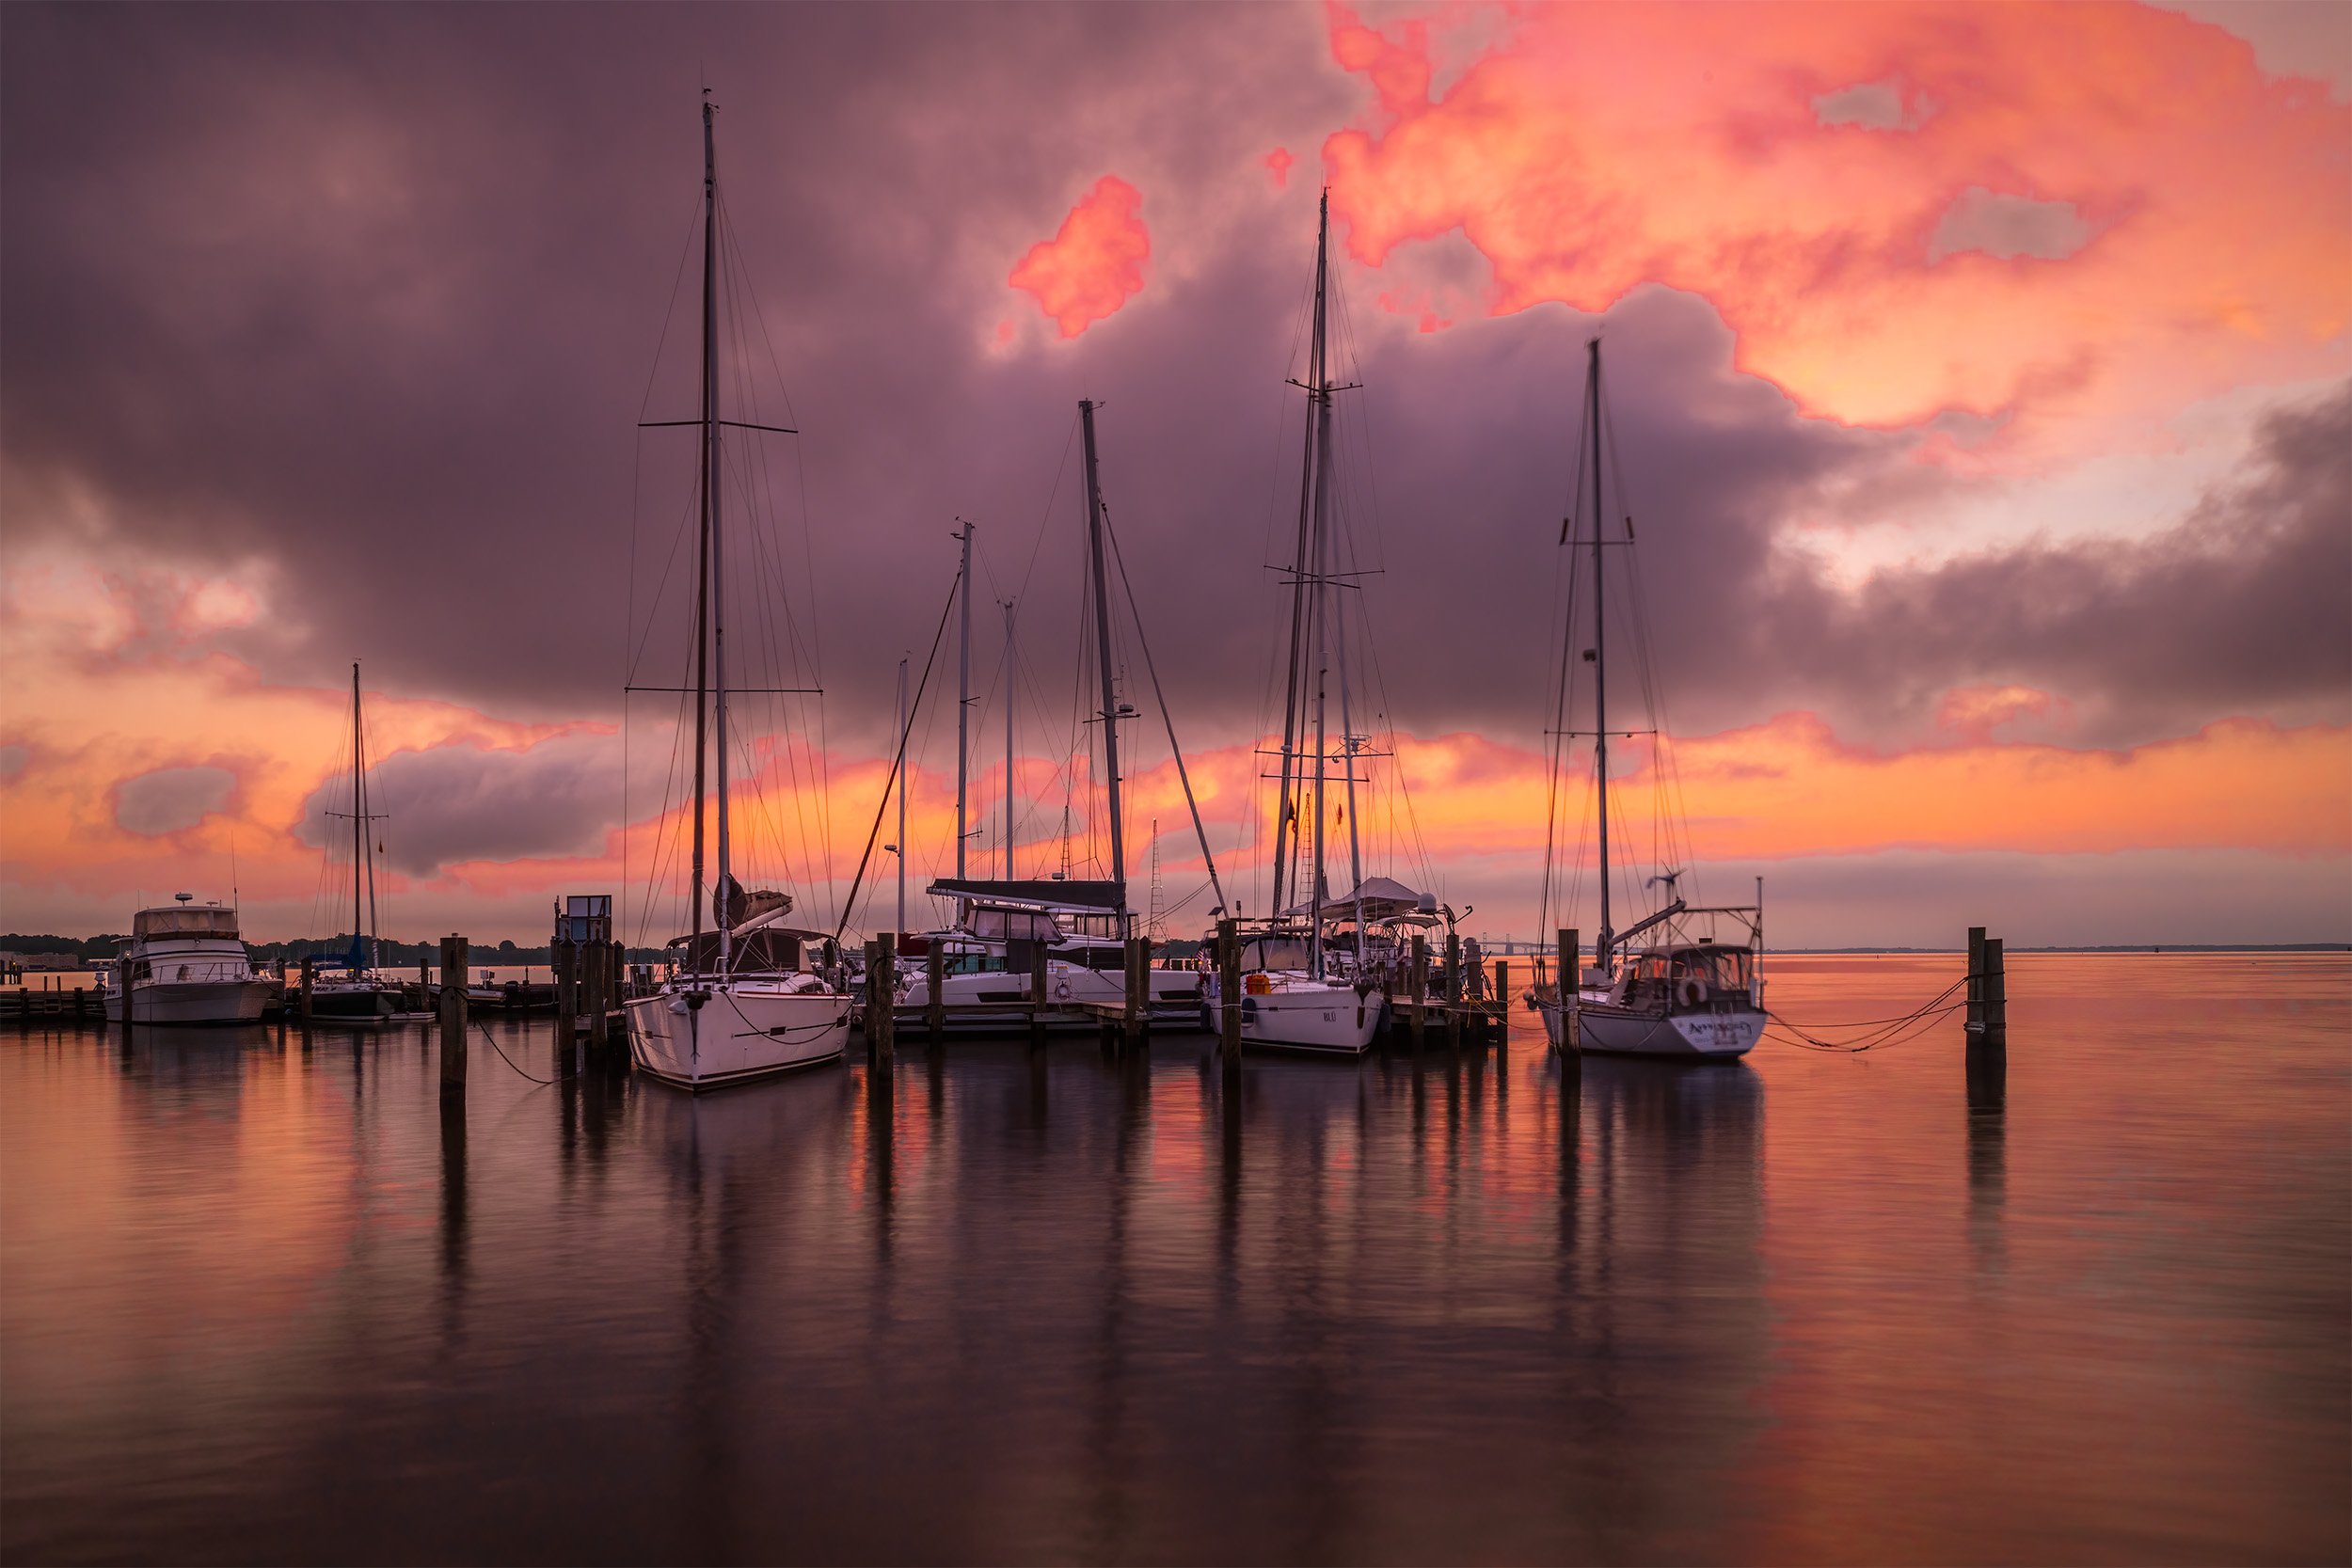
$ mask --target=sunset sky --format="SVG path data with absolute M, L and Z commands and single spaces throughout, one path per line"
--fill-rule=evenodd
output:
M 240 895 L 253 940 L 330 935 L 350 924 L 326 846 L 357 658 L 380 773 L 384 934 L 544 942 L 553 896 L 620 891 L 633 940 L 671 935 L 672 705 L 620 691 L 684 670 L 673 567 L 688 439 L 635 425 L 691 414 L 701 86 L 709 85 L 753 351 L 729 368 L 798 434 L 764 448 L 771 529 L 739 566 L 747 674 L 826 690 L 742 708 L 751 880 L 785 879 L 829 926 L 872 823 L 892 743 L 898 660 L 923 664 L 954 568 L 956 518 L 977 521 L 975 855 L 993 871 L 1003 793 L 1002 597 L 1019 601 L 1017 869 L 1059 866 L 1078 666 L 1077 399 L 1099 400 L 1104 494 L 1229 892 L 1263 911 L 1268 850 L 1250 809 L 1286 596 L 1274 574 L 1295 510 L 1300 324 L 1320 186 L 1331 197 L 1354 531 L 1383 759 L 1362 809 L 1373 869 L 1428 885 L 1490 935 L 1534 931 L 1560 569 L 1588 340 L 1598 330 L 1689 844 L 1717 897 L 1765 876 L 1776 945 L 1950 944 L 1982 923 L 2017 943 L 2352 941 L 2352 8 L 2235 5 L 7 8 L 0 32 L 0 929 L 119 931 L 139 898 Z M 1121 689 L 1136 704 L 1131 843 L 1156 818 L 1168 903 L 1202 880 L 1136 643 Z M 909 862 L 916 885 L 952 863 L 954 713 L 930 700 L 916 725 Z M 1645 791 L 1661 764 L 1630 745 L 1616 787 Z

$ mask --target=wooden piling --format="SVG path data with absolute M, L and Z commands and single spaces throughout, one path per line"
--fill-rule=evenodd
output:
M 945 967 L 944 943 L 934 937 L 930 942 L 925 960 L 927 997 L 925 1020 L 929 1043 L 935 1048 L 943 1044 L 945 1030 L 945 1001 L 944 997 Z
M 443 977 L 439 1021 L 440 1030 L 440 1084 L 443 1096 L 462 1096 L 467 1079 L 468 1041 L 467 998 L 463 978 L 468 951 L 467 941 L 462 935 L 450 935 L 441 941 L 441 967 Z
M 1967 933 L 1966 1005 L 1965 1022 L 1969 1031 L 1979 1031 L 1983 1025 L 1983 990 L 1982 978 L 1985 966 L 1986 927 L 1970 927 Z
M 1149 937 L 1131 937 L 1124 943 L 1125 990 L 1121 1034 L 1123 1045 L 1133 1047 L 1142 1043 L 1149 1032 L 1151 942 Z
M 556 995 L 555 1043 L 558 1053 L 570 1053 L 576 1045 L 579 1006 L 578 966 L 578 945 L 567 940 L 556 940 L 550 946 L 551 973 Z
M 1240 1053 L 1242 1007 L 1241 946 L 1238 919 L 1229 917 L 1218 920 L 1216 927 L 1219 1009 L 1219 1039 L 1221 1052 L 1228 1062 L 1237 1062 Z
M 1043 1046 L 1046 1036 L 1045 1009 L 1049 1004 L 1048 950 L 1043 942 L 1034 942 L 1031 947 L 1030 1006 L 1030 1037 L 1032 1046 Z
M 885 936 L 866 943 L 868 997 L 865 1023 L 871 1061 L 887 1069 L 895 1055 L 895 938 Z
M 314 955 L 305 955 L 301 959 L 299 976 L 298 1017 L 307 1031 L 313 1015 Z
M 1412 1045 L 1417 1052 L 1423 1046 L 1425 1038 L 1425 1006 L 1427 1003 L 1429 958 L 1427 939 L 1417 933 L 1411 939 L 1407 991 L 1410 1006 L 1408 1029 Z
M 1458 1048 L 1461 1042 L 1461 1006 L 1466 995 L 1461 965 L 1461 945 L 1458 933 L 1448 931 L 1445 949 L 1446 973 L 1443 990 L 1446 1005 L 1446 1045 L 1450 1051 Z
M 1567 1053 L 1581 1053 L 1581 1021 L 1579 1002 L 1581 991 L 1581 932 L 1576 928 L 1562 928 L 1557 931 L 1558 997 L 1560 1006 L 1559 1048 Z
M 612 1005 L 610 991 L 612 979 L 611 942 L 605 940 L 593 940 L 585 944 L 583 970 L 585 1009 L 589 1017 L 589 1045 L 592 1053 L 601 1058 L 610 1043 L 609 1012 Z
M 1495 966 L 1494 1001 L 1497 1010 L 1494 1021 L 1500 1026 L 1495 1040 L 1499 1053 L 1506 1051 L 1510 1010 L 1509 963 L 1507 958 L 1498 958 Z
M 1988 1043 L 2006 1044 L 2006 987 L 2004 943 L 2003 939 L 1986 938 L 1983 944 L 1984 974 L 1982 1006 L 1983 1036 Z

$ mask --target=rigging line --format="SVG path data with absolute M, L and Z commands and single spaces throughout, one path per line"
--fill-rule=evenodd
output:
M 785 566 L 780 516 L 773 499 L 773 472 L 766 442 L 753 441 L 739 461 L 755 555 L 755 576 L 771 587 L 783 622 L 781 642 L 764 594 L 757 622 L 771 662 L 781 670 L 787 644 L 797 663 L 804 657 L 818 687 L 822 680 L 820 631 L 814 612 L 818 599 L 806 499 L 806 465 L 795 448 L 795 472 L 800 489 L 805 578 L 810 605 L 806 642 Z M 719 211 L 730 325 L 738 353 L 732 367 L 737 393 L 758 422 L 762 413 L 742 303 L 746 299 L 792 425 L 799 423 L 728 205 L 722 195 Z M 793 796 L 793 817 L 812 879 L 821 852 L 827 901 L 833 896 L 830 846 L 830 783 L 828 759 L 811 758 L 811 773 L 822 772 L 818 808 L 822 847 L 812 847 L 805 787 L 802 784 L 799 759 L 792 747 L 792 725 L 787 707 L 773 711 L 781 733 Z M 779 815 L 768 817 L 780 854 L 789 863 Z M 768 804 L 764 785 L 755 781 L 754 788 L 763 807 Z M 824 710 L 820 691 L 818 710 L 822 730 Z
M 1220 911 L 1226 900 L 1217 880 L 1213 856 L 1181 749 L 1149 647 L 1115 531 L 1106 505 L 1102 522 L 1104 537 L 1108 540 L 1122 589 L 1128 603 L 1135 634 L 1166 726 L 1175 766 L 1202 851 L 1210 883 L 1216 889 Z
M 692 250 L 699 196 L 691 206 L 673 286 L 641 399 L 638 420 L 642 423 L 650 408 L 650 396 L 660 370 L 662 346 L 667 341 L 688 259 Z M 642 467 L 644 437 L 640 430 L 633 447 L 630 524 L 628 534 L 627 598 L 624 626 L 624 648 L 634 625 L 634 604 L 637 520 L 642 503 Z M 642 644 L 635 655 L 625 657 L 624 687 L 634 679 L 636 658 L 642 657 Z M 666 562 L 662 581 L 666 585 L 669 571 Z
M 884 782 L 874 822 L 860 860 L 858 869 L 834 936 L 835 942 L 839 941 L 854 910 L 856 895 L 861 885 L 891 799 L 891 788 L 898 779 L 904 763 L 907 744 L 907 731 L 902 729 L 892 768 Z M 943 609 L 922 677 L 911 700 L 911 711 L 919 705 L 955 603 L 952 592 Z

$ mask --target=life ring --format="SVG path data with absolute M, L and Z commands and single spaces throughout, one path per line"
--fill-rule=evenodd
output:
M 1707 992 L 1705 985 L 1694 976 L 1686 976 L 1677 985 L 1676 997 L 1680 1005 L 1689 1007 L 1698 1006 L 1706 1001 Z
M 1072 995 L 1072 989 L 1067 979 L 1063 978 L 1057 981 L 1054 988 L 1054 995 L 1058 1000 L 1066 1000 Z

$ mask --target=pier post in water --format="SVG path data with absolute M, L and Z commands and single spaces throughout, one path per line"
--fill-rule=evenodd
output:
M 1216 927 L 1218 979 L 1220 1049 L 1227 1061 L 1237 1065 L 1240 1052 L 1242 1009 L 1241 944 L 1237 918 L 1219 918 Z
M 1576 928 L 1562 928 L 1557 931 L 1558 997 L 1560 1007 L 1558 1045 L 1565 1052 L 1581 1053 L 1581 1022 L 1579 1005 L 1581 990 L 1581 932 Z
M 1965 1022 L 1970 1031 L 1981 1030 L 1983 1022 L 1983 974 L 1985 967 L 1985 954 L 1986 927 L 1970 927 L 1967 933 L 1966 1005 Z
M 610 985 L 612 975 L 611 944 L 608 941 L 593 940 L 585 944 L 582 968 L 584 982 L 584 1009 L 589 1017 L 589 1043 L 592 1053 L 600 1058 L 610 1043 L 608 1014 L 611 1006 Z
M 1425 1036 L 1425 1006 L 1427 1001 L 1429 958 L 1426 936 L 1416 934 L 1411 939 L 1407 989 L 1410 1008 L 1408 1024 L 1411 1042 L 1416 1052 L 1423 1046 Z
M 1997 938 L 1987 938 L 1984 943 L 1983 1018 L 1983 1037 L 1988 1044 L 2006 1045 L 2006 987 L 2004 941 Z
M 440 1083 L 443 1096 L 463 1096 L 467 1076 L 467 999 L 463 977 L 468 951 L 467 938 L 453 934 L 442 939 L 441 953 L 442 986 L 439 1021 L 440 1039 Z
M 1044 942 L 1031 942 L 1030 1007 L 1030 1037 L 1032 1046 L 1041 1046 L 1045 1043 L 1046 1026 L 1045 1010 L 1050 1002 L 1049 989 L 1048 950 Z
M 873 1062 L 886 1069 L 895 1055 L 895 937 L 883 936 L 867 943 L 868 998 L 866 1018 L 869 1053 Z
M 298 982 L 299 988 L 297 1012 L 303 1026 L 307 1031 L 313 1015 L 313 998 L 314 955 L 306 955 L 301 958 Z
M 935 1049 L 944 1042 L 945 1009 L 944 994 L 945 966 L 944 945 L 940 940 L 933 938 L 929 944 L 925 963 L 927 986 L 927 999 L 925 1018 L 929 1043 Z
M 1151 942 L 1149 937 L 1129 937 L 1124 943 L 1124 1004 L 1121 1033 L 1123 1045 L 1131 1047 L 1140 1044 L 1146 1037 L 1149 1022 Z
M 1447 1004 L 1446 1020 L 1446 1043 L 1449 1050 L 1457 1049 L 1461 1042 L 1461 1007 L 1467 990 L 1463 983 L 1461 944 L 1458 933 L 1448 931 L 1445 947 L 1446 966 L 1444 999 Z
M 1510 1009 L 1509 963 L 1508 958 L 1498 958 L 1496 962 L 1493 993 L 1500 1031 L 1496 1037 L 1499 1055 L 1507 1051 L 1507 1038 Z

